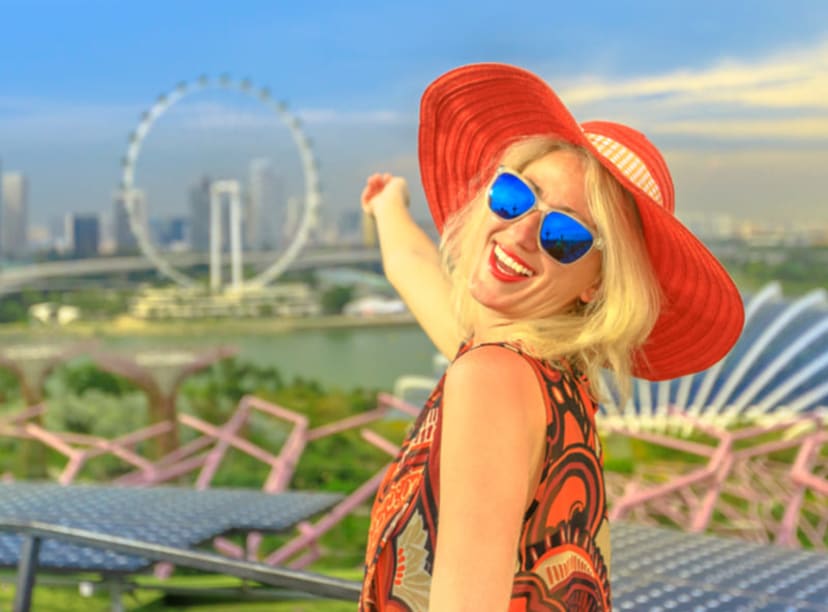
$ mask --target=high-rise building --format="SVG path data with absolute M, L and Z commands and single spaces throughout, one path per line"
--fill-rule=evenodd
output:
M 67 232 L 70 234 L 67 241 L 71 246 L 74 256 L 78 258 L 88 258 L 95 257 L 99 254 L 100 244 L 100 220 L 98 215 L 94 214 L 71 214 L 67 216 Z
M 127 191 L 119 191 L 115 193 L 113 206 L 114 234 L 117 251 L 123 253 L 137 252 L 138 247 L 137 240 L 131 228 L 128 207 L 132 206 L 133 214 L 146 235 L 149 229 L 146 199 L 143 191 L 134 189 Z
M 187 246 L 189 230 L 189 219 L 181 216 L 170 216 L 166 217 L 150 219 L 150 232 L 153 242 L 164 249 L 169 249 L 177 251 L 185 250 Z
M 281 242 L 283 225 L 285 218 L 283 186 L 282 182 L 275 172 L 271 160 L 267 158 L 257 158 L 250 161 L 249 172 L 249 181 L 245 215 L 245 243 L 248 248 L 256 250 L 278 248 Z
M 210 178 L 205 176 L 191 188 L 189 201 L 190 213 L 190 242 L 191 250 L 198 252 L 208 252 L 210 243 Z
M 2 174 L 2 207 L 0 217 L 0 248 L 4 257 L 17 258 L 24 256 L 27 250 L 28 214 L 27 207 L 27 182 L 25 176 L 19 172 L 8 172 Z
M 164 236 L 165 245 L 170 246 L 181 245 L 186 243 L 189 232 L 189 221 L 186 217 L 175 216 L 167 219 L 167 227 Z

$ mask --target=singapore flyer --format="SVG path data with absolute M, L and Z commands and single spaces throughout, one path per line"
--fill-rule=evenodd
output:
M 302 129 L 300 119 L 290 112 L 284 102 L 275 99 L 267 88 L 255 86 L 249 79 L 235 80 L 227 75 L 214 79 L 203 76 L 191 82 L 181 82 L 173 89 L 160 95 L 149 109 L 142 114 L 139 122 L 130 135 L 126 152 L 123 158 L 120 189 L 123 194 L 132 193 L 141 186 L 136 179 L 138 162 L 146 139 L 159 119 L 185 98 L 195 97 L 206 92 L 230 92 L 255 101 L 288 130 L 300 163 L 303 182 L 303 192 L 299 218 L 295 228 L 291 230 L 288 244 L 278 252 L 265 268 L 250 278 L 236 283 L 234 288 L 238 290 L 261 289 L 278 277 L 297 256 L 304 245 L 315 223 L 320 202 L 318 167 L 309 140 Z M 173 265 L 155 245 L 148 234 L 146 223 L 142 218 L 133 198 L 125 197 L 124 202 L 131 230 L 138 248 L 154 265 L 161 274 L 183 287 L 197 287 L 198 281 Z M 240 248 L 235 254 L 239 260 L 233 262 L 234 272 L 241 271 Z M 211 258 L 218 253 L 216 243 L 211 242 Z M 211 232 L 221 228 L 213 218 Z M 233 214 L 238 215 L 238 192 L 237 194 Z M 215 274 L 215 260 L 211 259 L 211 275 Z M 230 217 L 237 226 L 238 218 Z

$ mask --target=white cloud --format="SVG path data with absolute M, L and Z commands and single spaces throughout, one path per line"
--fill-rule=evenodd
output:
M 693 136 L 699 138 L 703 137 L 715 139 L 769 139 L 783 141 L 817 142 L 828 139 L 828 117 L 802 117 L 783 119 L 748 119 L 736 120 L 730 119 L 718 121 L 702 120 L 670 121 L 654 124 L 650 129 L 650 133 Z
M 302 124 L 328 126 L 359 125 L 384 125 L 400 123 L 408 119 L 400 113 L 388 110 L 350 111 L 328 108 L 288 109 L 289 115 L 282 115 L 277 111 L 263 106 L 251 108 L 242 108 L 237 105 L 212 101 L 190 102 L 185 109 L 175 109 L 176 119 L 179 127 L 190 129 L 224 129 L 271 128 L 285 125 L 289 117 L 296 117 Z
M 828 40 L 811 47 L 772 55 L 752 61 L 723 59 L 706 68 L 681 70 L 624 80 L 613 80 L 588 77 L 561 89 L 561 96 L 569 105 L 602 111 L 608 117 L 617 116 L 612 109 L 621 110 L 625 119 L 651 132 L 731 139 L 771 138 L 796 139 L 807 141 L 828 139 Z
M 124 135 L 138 124 L 142 112 L 147 109 L 136 105 L 103 104 L 68 102 L 44 99 L 0 96 L 0 139 L 9 141 L 20 139 L 41 141 L 56 138 L 99 139 L 102 134 L 109 134 L 114 130 Z M 174 129 L 201 130 L 239 130 L 277 128 L 286 126 L 285 118 L 266 106 L 248 103 L 243 105 L 207 100 L 189 100 L 171 107 L 157 119 Z M 411 122 L 416 119 L 392 110 L 347 111 L 330 108 L 290 109 L 289 113 L 303 124 L 325 127 L 371 125 L 387 125 Z
M 249 110 L 240 108 L 231 104 L 208 101 L 190 102 L 185 108 L 175 108 L 174 113 L 174 119 L 178 126 L 187 129 L 226 129 L 261 128 L 273 127 L 282 125 L 282 119 L 274 112 L 270 112 L 264 107 Z
M 307 109 L 299 111 L 299 115 L 302 120 L 310 124 L 346 124 L 350 125 L 363 124 L 378 124 L 383 125 L 405 123 L 414 119 L 400 112 L 388 110 L 350 111 L 344 111 L 329 109 Z

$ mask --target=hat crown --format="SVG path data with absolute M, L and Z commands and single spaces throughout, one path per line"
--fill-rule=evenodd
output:
M 605 121 L 592 121 L 581 125 L 586 137 L 600 155 L 610 162 L 617 171 L 616 175 L 623 181 L 626 187 L 637 189 L 670 213 L 674 214 L 675 204 L 673 182 L 666 162 L 654 144 L 641 133 L 626 125 Z

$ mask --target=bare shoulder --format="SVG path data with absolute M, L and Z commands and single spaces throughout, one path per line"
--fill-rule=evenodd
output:
M 481 346 L 468 351 L 456 359 L 447 370 L 447 383 L 451 380 L 452 384 L 461 386 L 481 384 L 506 385 L 514 389 L 528 382 L 536 384 L 536 379 L 531 366 L 526 358 L 513 349 L 502 345 L 491 344 Z
M 485 345 L 466 352 L 453 362 L 446 373 L 445 392 L 448 398 L 456 398 L 461 405 L 472 405 L 477 412 L 487 408 L 496 409 L 505 403 L 517 407 L 527 407 L 541 403 L 542 398 L 539 382 L 532 367 L 527 359 L 509 347 L 497 345 Z

